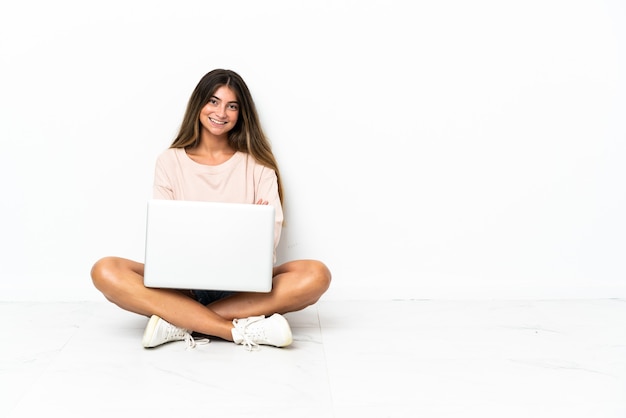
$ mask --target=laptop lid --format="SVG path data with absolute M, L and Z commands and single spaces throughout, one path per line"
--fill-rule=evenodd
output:
M 146 233 L 144 283 L 145 287 L 211 290 L 270 292 L 272 287 L 275 212 L 273 206 L 248 204 L 206 202 L 156 199 L 148 201 Z

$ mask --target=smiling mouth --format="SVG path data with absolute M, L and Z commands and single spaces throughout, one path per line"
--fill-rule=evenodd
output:
M 209 119 L 212 123 L 220 125 L 224 125 L 228 122 L 224 121 L 219 121 L 210 117 L 209 118 Z

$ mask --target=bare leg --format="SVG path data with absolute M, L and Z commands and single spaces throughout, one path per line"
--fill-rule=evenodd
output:
M 232 327 L 231 321 L 223 318 L 199 303 L 183 292 L 175 290 L 146 288 L 143 284 L 143 264 L 122 258 L 108 257 L 100 260 L 93 266 L 91 273 L 94 284 L 103 294 L 109 300 L 125 310 L 146 316 L 157 315 L 169 322 L 179 327 L 232 341 L 231 331 Z
M 330 285 L 331 273 L 323 263 L 313 260 L 299 260 L 285 263 L 274 268 L 273 287 L 271 293 L 239 293 L 230 297 L 217 301 L 209 305 L 209 308 L 222 317 L 228 319 L 243 318 L 258 315 L 271 315 L 275 313 L 286 313 L 300 310 L 317 302 Z
M 126 310 L 146 316 L 157 315 L 175 326 L 232 341 L 232 319 L 260 315 L 268 315 L 299 310 L 316 302 L 330 285 L 331 275 L 326 266 L 318 261 L 310 260 L 292 261 L 274 268 L 273 290 L 269 293 L 241 293 L 216 302 L 206 307 L 191 298 L 186 291 L 146 288 L 143 284 L 143 264 L 117 257 L 107 257 L 98 261 L 94 266 L 91 273 L 94 284 L 104 295 L 107 299 Z

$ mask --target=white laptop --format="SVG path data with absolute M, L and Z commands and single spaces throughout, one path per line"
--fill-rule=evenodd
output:
M 271 291 L 274 248 L 275 211 L 273 206 L 263 205 L 171 200 L 149 200 L 147 212 L 144 283 L 146 287 L 165 288 L 265 292 Z

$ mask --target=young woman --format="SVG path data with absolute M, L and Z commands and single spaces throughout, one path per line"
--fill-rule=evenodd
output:
M 206 74 L 199 82 L 191 96 L 178 134 L 170 147 L 159 156 L 156 163 L 153 194 L 156 199 L 197 200 L 274 205 L 276 214 L 275 234 L 275 249 L 279 241 L 283 218 L 281 203 L 282 193 L 280 173 L 269 142 L 263 133 L 252 97 L 243 79 L 234 71 L 218 69 Z M 117 257 L 105 257 L 94 264 L 91 274 L 94 285 L 110 301 L 124 309 L 150 318 L 143 336 L 143 347 L 154 347 L 167 342 L 185 340 L 192 346 L 196 345 L 190 333 L 195 332 L 228 340 L 252 348 L 261 344 L 283 347 L 292 343 L 292 334 L 288 323 L 282 314 L 302 309 L 316 302 L 330 286 L 331 272 L 322 262 L 314 260 L 292 261 L 273 267 L 273 287 L 270 293 L 241 293 L 148 288 L 143 285 L 144 264 Z

